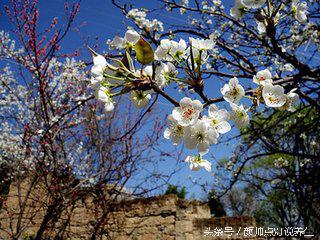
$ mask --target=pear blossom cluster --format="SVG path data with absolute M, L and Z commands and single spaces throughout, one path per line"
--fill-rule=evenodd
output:
M 237 128 L 246 127 L 249 123 L 249 110 L 251 110 L 238 102 L 244 97 L 253 99 L 256 106 L 263 102 L 267 106 L 282 110 L 295 111 L 294 104 L 298 99 L 298 95 L 295 88 L 286 94 L 284 88 L 279 85 L 273 85 L 271 72 L 267 69 L 258 72 L 253 78 L 253 82 L 259 86 L 255 91 L 254 97 L 245 96 L 245 91 L 236 77 L 230 79 L 229 83 L 225 84 L 221 90 L 224 100 L 230 104 L 230 114 L 225 109 L 223 114 L 219 115 L 212 110 L 217 108 L 214 106 L 208 110 L 208 116 L 202 116 L 203 107 L 200 101 L 187 98 L 183 98 L 180 102 L 180 107 L 176 107 L 168 118 L 168 127 L 165 131 L 164 135 L 166 139 L 171 139 L 174 145 L 179 145 L 183 143 L 187 149 L 197 149 L 199 154 L 193 157 L 188 157 L 188 162 L 194 163 L 195 161 L 199 162 L 203 155 L 208 153 L 210 146 L 217 143 L 219 134 L 223 134 L 229 131 L 231 127 L 227 120 L 232 120 Z M 154 77 L 160 87 L 168 86 L 170 82 L 170 77 L 173 81 L 178 74 L 175 65 L 184 61 L 191 67 L 191 54 L 196 67 L 205 63 L 215 50 L 215 38 L 211 35 L 209 39 L 201 39 L 189 38 L 189 45 L 185 40 L 181 39 L 177 41 L 170 39 L 162 39 L 154 54 L 156 60 L 161 62 L 162 69 L 171 68 L 170 74 L 165 77 L 161 74 L 162 70 L 158 67 L 155 72 L 151 66 L 147 66 L 142 70 L 136 70 L 149 78 Z M 250 9 L 260 9 L 265 3 L 265 1 L 236 1 L 239 7 L 235 6 L 230 12 L 237 11 L 237 14 L 244 14 Z M 132 91 L 132 98 L 136 107 L 146 107 L 151 98 L 152 91 Z M 257 21 L 259 34 L 263 34 L 266 30 L 266 22 L 261 22 Z M 123 39 L 115 38 L 113 43 L 119 49 L 128 44 L 123 44 Z M 283 71 L 293 71 L 293 66 L 288 63 L 283 66 Z M 216 117 L 217 126 L 213 127 L 214 123 L 208 124 L 213 115 Z M 281 16 L 278 12 L 274 18 L 276 25 Z M 298 9 L 299 14 L 307 13 L 305 8 Z M 193 170 L 200 169 L 191 164 Z M 292 2 L 293 9 L 296 2 Z M 260 12 L 266 13 L 266 9 Z M 138 39 L 138 33 L 136 33 L 136 39 Z M 156 76 L 152 76 L 154 71 Z
M 50 158 L 46 158 L 43 149 L 46 148 L 48 143 L 42 141 L 42 137 L 47 133 L 56 134 L 55 129 L 50 129 L 51 125 L 57 123 L 71 126 L 75 130 L 78 124 L 84 121 L 85 117 L 78 113 L 71 114 L 66 118 L 61 117 L 68 107 L 75 107 L 88 97 L 83 90 L 83 86 L 87 79 L 87 74 L 86 65 L 82 62 L 77 61 L 73 58 L 65 58 L 62 62 L 53 57 L 49 63 L 47 69 L 49 80 L 46 89 L 50 90 L 51 98 L 50 104 L 54 110 L 48 113 L 49 122 L 39 121 L 39 116 L 40 112 L 39 107 L 40 97 L 34 94 L 31 87 L 24 84 L 15 70 L 8 62 L 0 67 L 0 111 L 1 115 L 0 128 L 0 165 L 6 169 L 9 169 L 5 176 L 1 176 L 4 180 L 23 175 L 31 170 L 34 170 L 40 158 L 44 164 L 50 171 L 51 166 Z M 87 161 L 87 154 L 83 154 L 84 151 L 81 140 L 75 144 L 70 141 L 64 145 L 69 149 L 67 157 L 57 154 L 57 163 L 63 166 L 78 167 Z M 0 32 L 0 60 L 23 58 L 24 48 L 17 48 L 15 43 L 7 32 Z M 34 80 L 33 76 L 29 76 L 32 82 Z M 26 59 L 25 64 L 29 64 Z M 76 175 L 81 175 L 78 171 Z
M 239 104 L 240 100 L 245 96 L 245 90 L 239 83 L 238 78 L 233 78 L 221 88 L 221 92 L 226 102 L 229 102 L 231 110 L 230 114 L 226 109 L 219 110 L 215 105 L 210 105 L 208 112 L 208 116 L 204 116 L 200 117 L 203 107 L 200 101 L 187 98 L 183 98 L 180 102 L 180 107 L 176 107 L 168 117 L 168 127 L 164 133 L 164 137 L 171 140 L 174 145 L 180 145 L 184 140 L 184 146 L 188 149 L 193 149 L 197 148 L 199 154 L 195 156 L 188 156 L 185 162 L 190 162 L 190 170 L 198 170 L 202 164 L 206 170 L 210 169 L 207 160 L 203 160 L 202 156 L 209 152 L 210 145 L 218 143 L 219 135 L 227 133 L 231 130 L 231 126 L 227 120 L 232 120 L 237 128 L 241 128 L 247 126 L 250 120 L 248 113 L 249 109 Z M 257 72 L 252 81 L 260 86 L 256 90 L 257 95 L 256 97 L 258 101 L 265 103 L 266 106 L 275 108 L 279 110 L 296 111 L 294 106 L 300 97 L 295 93 L 296 89 L 292 89 L 289 93 L 285 94 L 285 90 L 281 85 L 273 85 L 271 72 L 267 69 Z
M 140 36 L 137 32 L 132 30 L 128 30 L 123 38 L 119 36 L 115 36 L 113 40 L 110 43 L 111 48 L 115 48 L 119 50 L 122 50 L 128 47 L 135 45 L 140 38 Z
M 262 90 L 262 100 L 260 97 L 260 100 L 266 104 L 266 106 L 275 108 L 281 110 L 286 110 L 292 112 L 296 110 L 294 106 L 297 101 L 299 98 L 298 94 L 294 92 L 298 89 L 292 89 L 289 93 L 285 94 L 285 90 L 283 86 L 273 84 L 272 76 L 269 70 L 265 69 L 258 72 L 254 77 L 253 81 L 257 84 L 259 85 L 259 91 Z
M 236 76 L 232 78 L 220 90 L 223 98 L 230 106 L 230 111 L 219 109 L 215 104 L 210 104 L 208 108 L 208 115 L 203 115 L 206 107 L 200 100 L 187 97 L 182 98 L 167 119 L 167 127 L 164 132 L 164 138 L 171 140 L 174 146 L 183 145 L 186 149 L 197 150 L 197 155 L 189 156 L 186 160 L 190 165 L 191 170 L 198 170 L 203 166 L 206 170 L 210 169 L 209 163 L 201 157 L 208 153 L 211 146 L 218 143 L 220 136 L 231 130 L 230 119 L 238 129 L 248 126 L 250 119 L 249 114 L 250 108 L 240 103 L 243 98 L 251 99 L 255 107 L 262 103 L 269 107 L 275 108 L 279 110 L 295 111 L 294 105 L 299 98 L 295 88 L 287 94 L 281 85 L 274 84 L 272 74 L 267 68 L 256 73 L 251 81 L 258 86 L 252 96 L 248 95 Z M 131 56 L 126 55 L 129 66 L 125 66 L 121 61 L 110 58 L 110 61 L 92 50 L 93 60 L 91 86 L 94 90 L 96 99 L 104 104 L 105 109 L 108 113 L 113 110 L 116 96 L 130 92 L 130 98 L 136 108 L 147 108 L 154 92 L 151 86 L 155 83 L 159 89 L 163 89 L 175 82 L 179 88 L 186 83 L 186 79 L 180 77 L 183 73 L 177 70 L 185 65 L 190 69 L 202 69 L 216 50 L 216 38 L 214 33 L 207 39 L 189 37 L 189 43 L 182 39 L 178 41 L 170 39 L 162 39 L 154 52 L 154 59 L 158 64 L 148 64 L 137 70 L 133 67 Z M 139 33 L 130 29 L 126 31 L 124 38 L 117 36 L 113 39 L 112 44 L 115 49 L 135 52 L 138 58 L 139 51 L 137 47 L 143 40 Z M 242 3 L 247 7 L 258 8 L 263 5 L 265 1 L 257 1 L 251 6 L 249 0 Z M 135 86 L 139 83 L 149 83 L 149 89 L 140 89 Z
M 93 62 L 94 64 L 91 70 L 92 77 L 91 78 L 91 85 L 95 91 L 95 97 L 101 101 L 104 105 L 106 112 L 111 112 L 114 108 L 114 106 L 113 101 L 110 95 L 110 91 L 108 87 L 102 84 L 104 78 L 103 73 L 107 65 L 107 61 L 104 57 L 100 55 L 97 55 L 93 57 Z
M 147 15 L 146 11 L 141 10 L 137 9 L 131 9 L 127 14 L 127 18 L 129 18 L 133 19 L 136 24 L 141 28 L 147 29 L 155 32 L 162 32 L 163 30 L 163 23 L 160 21 L 156 19 L 150 20 L 146 18 L 147 16 Z
M 292 89 L 289 93 L 285 94 L 285 88 L 279 85 L 273 85 L 272 74 L 268 69 L 264 69 L 256 73 L 256 74 L 253 78 L 253 83 L 258 84 L 258 88 L 254 90 L 255 95 L 252 99 L 255 104 L 264 103 L 267 107 L 271 107 L 280 110 L 287 110 L 292 112 L 296 110 L 294 106 L 297 101 L 298 101 L 299 97 L 297 93 L 295 93 L 296 89 Z M 240 128 L 249 125 L 249 118 L 248 113 L 249 109 L 246 109 L 243 105 L 239 105 L 240 100 L 244 97 L 246 97 L 244 88 L 239 83 L 238 78 L 231 78 L 228 83 L 221 88 L 221 92 L 225 101 L 229 102 L 231 110 L 230 118 L 234 121 L 236 127 Z
M 48 125 L 44 122 L 33 124 L 37 118 L 38 111 L 31 111 L 34 107 L 38 107 L 33 104 L 40 101 L 36 98 L 33 98 L 31 93 L 26 86 L 19 82 L 18 78 L 9 65 L 0 69 L 0 107 L 1 111 L 0 136 L 0 165 L 8 167 L 10 170 L 4 178 L 14 178 L 35 169 L 36 164 L 38 160 L 44 157 L 41 141 L 42 136 L 48 131 Z M 60 119 L 65 107 L 71 105 L 75 106 L 85 98 L 80 86 L 87 77 L 84 64 L 68 58 L 63 62 L 58 61 L 54 57 L 50 62 L 48 69 L 52 74 L 50 82 L 47 87 L 56 90 L 51 93 L 53 98 L 52 105 L 57 106 L 56 111 L 48 116 L 50 119 L 49 126 L 59 121 L 64 121 L 64 119 Z M 83 151 L 81 142 L 77 142 L 77 145 L 68 145 L 69 149 L 69 155 L 66 160 L 62 156 L 58 163 L 64 166 L 69 166 L 73 167 L 80 164 L 79 159 L 85 158 L 82 154 Z M 72 116 L 68 118 L 69 124 L 75 126 L 83 120 L 83 116 L 77 115 L 73 120 Z M 51 165 L 49 160 L 45 160 L 44 163 L 50 170 Z M 13 49 L 7 53 L 13 56 L 17 51 Z M 70 93 L 72 93 L 72 101 L 69 101 L 70 97 Z
M 212 37 L 209 39 L 189 38 L 189 47 L 185 40 L 181 39 L 178 42 L 173 40 L 165 39 L 161 40 L 160 44 L 154 52 L 154 56 L 155 60 L 161 61 L 159 66 L 156 67 L 154 79 L 157 85 L 161 88 L 168 86 L 171 82 L 178 81 L 175 77 L 179 74 L 174 63 L 185 61 L 189 64 L 191 64 L 190 53 L 191 55 L 191 44 L 192 46 L 192 53 L 196 65 L 202 65 L 209 59 L 209 51 L 214 51 L 215 43 Z M 105 106 L 106 111 L 112 111 L 114 108 L 114 102 L 112 98 L 113 94 L 110 89 L 113 87 L 123 87 L 127 81 L 131 81 L 127 74 L 131 75 L 132 80 L 139 78 L 152 78 L 153 72 L 153 67 L 150 65 L 146 66 L 142 69 L 133 70 L 125 69 L 119 65 L 119 61 L 115 61 L 111 59 L 112 63 L 108 63 L 105 57 L 97 53 L 93 52 L 93 65 L 91 69 L 91 86 L 95 91 L 95 95 Z M 140 34 L 133 30 L 127 30 L 124 37 L 116 36 L 109 44 L 113 48 L 119 50 L 132 49 L 139 40 L 140 38 Z M 139 91 L 132 90 L 131 97 L 135 106 L 141 108 L 147 106 L 151 98 L 152 90 L 144 91 L 137 90 Z
M 245 14 L 251 10 L 255 10 L 260 9 L 266 4 L 266 0 L 235 0 L 234 5 L 230 10 L 230 15 L 235 18 L 237 19 L 241 19 Z M 307 2 L 298 0 L 293 0 L 291 4 L 290 9 L 291 14 L 295 20 L 296 19 L 299 23 L 307 23 L 308 7 Z M 265 7 L 261 12 L 262 16 L 268 13 L 268 8 L 272 13 L 273 8 L 269 6 L 270 7 Z M 265 27 L 265 23 L 263 22 L 259 22 L 258 25 L 258 30 L 263 32 Z M 277 22 L 280 16 L 279 13 L 278 14 L 275 18 L 275 22 Z M 281 6 L 284 8 L 285 6 L 286 5 Z
M 164 132 L 164 137 L 172 141 L 174 145 L 179 145 L 184 141 L 184 146 L 188 149 L 197 149 L 199 154 L 195 156 L 188 156 L 185 162 L 189 162 L 191 170 L 198 170 L 202 165 L 207 170 L 211 169 L 209 166 L 207 161 L 202 159 L 202 156 L 208 153 L 211 145 L 218 143 L 219 136 L 226 133 L 231 130 L 231 126 L 228 122 L 230 115 L 225 109 L 218 109 L 216 105 L 210 105 L 207 116 L 199 116 L 203 110 L 203 106 L 199 100 L 192 100 L 186 97 L 180 100 L 180 107 L 175 107 L 172 112 L 168 117 L 168 126 Z
M 6 32 L 2 30 L 1 32 L 0 30 L 0 57 L 3 58 L 8 58 L 13 57 L 24 52 L 24 49 L 22 48 L 16 48 L 16 44 L 15 40 L 11 39 L 9 34 Z
M 307 21 L 308 7 L 307 3 L 304 1 L 302 2 L 298 0 L 293 0 L 291 6 L 291 10 L 295 19 L 299 21 L 301 23 L 303 23 Z
M 160 44 L 155 51 L 155 60 L 173 62 L 179 62 L 184 61 L 191 66 L 191 62 L 192 60 L 190 56 L 192 55 L 194 61 L 195 67 L 200 67 L 208 61 L 210 55 L 213 55 L 216 50 L 215 45 L 214 34 L 211 34 L 209 39 L 194 38 L 192 37 L 189 38 L 189 45 L 183 38 L 178 41 L 167 39 L 160 40 Z
M 10 118 L 6 118 L 6 116 L 13 116 L 19 120 L 20 124 L 26 123 L 33 116 L 26 110 L 26 106 L 30 106 L 30 102 L 25 98 L 28 94 L 27 89 L 23 86 L 19 85 L 17 80 L 14 75 L 14 73 L 8 65 L 0 69 L 1 82 L 0 87 L 0 106 L 2 119 L 0 125 L 0 165 L 6 165 L 17 169 L 17 171 L 13 173 L 8 173 L 14 175 L 23 172 L 27 169 L 32 169 L 34 157 L 26 157 L 27 147 L 23 143 L 23 131 L 16 129 L 15 121 L 10 121 Z M 8 94 L 9 88 L 15 89 L 15 94 L 17 95 Z M 6 52 L 12 55 L 17 51 L 13 47 L 11 51 Z

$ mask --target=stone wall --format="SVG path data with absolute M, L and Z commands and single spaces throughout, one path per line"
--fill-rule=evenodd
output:
M 124 202 L 116 207 L 115 215 L 118 221 L 119 219 L 119 215 L 122 216 L 122 223 L 120 229 L 117 229 L 119 225 L 115 224 L 111 230 L 116 238 L 117 239 L 128 239 L 128 235 L 132 239 L 179 239 L 192 239 L 193 221 L 198 218 L 210 218 L 210 209 L 206 204 L 196 201 L 186 201 L 180 200 L 174 195 L 167 195 L 165 196 L 155 197 L 143 199 L 138 199 Z
M 110 239 L 125 240 L 129 239 L 136 240 L 168 240 L 172 239 L 183 240 L 218 239 L 246 239 L 241 234 L 232 238 L 225 236 L 217 236 L 214 234 L 207 234 L 212 230 L 219 228 L 231 227 L 235 229 L 240 227 L 255 226 L 255 222 L 253 218 L 249 217 L 227 218 L 211 218 L 210 210 L 207 204 L 197 201 L 190 201 L 178 199 L 175 195 L 166 195 L 162 196 L 123 201 L 113 204 L 108 215 L 107 226 L 105 233 L 105 239 Z M 67 209 L 61 217 L 59 222 L 54 226 L 57 228 L 66 222 L 70 223 L 63 236 L 64 239 L 89 239 L 89 233 L 92 228 L 97 212 L 92 210 L 92 199 L 88 199 L 79 203 L 71 209 Z M 24 206 L 27 210 L 19 224 L 24 227 L 24 235 L 31 235 L 35 234 L 44 216 L 44 206 L 46 206 L 46 197 L 41 191 L 40 185 L 30 193 L 30 201 Z M 21 207 L 19 201 L 17 188 L 13 186 L 10 191 L 9 195 L 0 214 L 0 222 L 2 230 L 0 228 L 0 239 L 10 239 L 9 234 L 17 225 L 17 221 Z M 45 234 L 50 237 L 55 230 L 53 229 Z M 26 194 L 28 190 L 24 190 L 23 193 Z M 31 217 L 32 221 L 28 221 Z

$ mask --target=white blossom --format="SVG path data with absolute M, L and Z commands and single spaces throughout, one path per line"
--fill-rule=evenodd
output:
M 167 39 L 164 39 L 160 41 L 160 45 L 157 48 L 155 52 L 155 59 L 158 60 L 163 60 L 172 61 L 176 59 L 180 59 L 182 58 L 187 46 L 185 41 L 182 39 L 179 40 L 179 42 Z
M 160 21 L 156 19 L 154 19 L 150 20 L 146 18 L 147 16 L 147 15 L 145 11 L 146 10 L 132 9 L 127 13 L 127 17 L 133 19 L 138 26 L 142 29 L 148 29 L 149 32 L 151 30 L 157 32 L 161 32 L 164 30 L 163 27 L 163 23 Z
M 253 82 L 259 85 L 263 85 L 263 86 L 267 84 L 272 84 L 272 81 L 273 83 L 271 72 L 267 69 L 263 69 L 265 70 L 262 70 L 258 72 L 257 73 L 253 78 Z
M 105 57 L 102 56 L 102 55 L 96 54 L 98 55 L 93 56 L 93 62 L 95 66 L 100 66 L 105 67 L 107 65 L 107 61 L 106 61 Z
M 204 51 L 208 50 L 212 50 L 214 48 L 215 44 L 215 42 L 211 39 L 206 39 L 194 38 L 190 37 L 189 40 L 190 44 L 192 44 L 192 47 L 198 50 Z
M 142 91 L 138 90 L 136 91 L 132 91 L 131 97 L 133 101 L 136 108 L 142 108 L 147 106 L 151 98 L 151 95 L 149 91 Z
M 155 59 L 157 60 L 161 60 L 166 58 L 166 56 L 169 52 L 172 45 L 171 41 L 168 39 L 162 39 L 160 42 L 160 44 L 155 51 Z
M 153 67 L 150 65 L 149 65 L 145 67 L 142 72 L 143 74 L 144 75 L 151 78 L 153 73 Z M 138 75 L 141 73 L 141 69 L 138 69 L 136 72 L 137 76 Z
M 189 4 L 189 0 L 181 0 L 181 5 L 187 7 Z
M 128 45 L 128 43 L 129 43 L 133 45 L 135 45 L 138 41 L 140 38 L 139 32 L 138 34 L 137 32 L 133 30 L 129 30 L 127 31 L 126 31 L 124 39 Z
M 288 63 L 287 62 L 284 66 L 284 70 L 290 72 L 294 71 L 294 68 L 292 64 Z
M 185 136 L 185 127 L 184 127 L 179 124 L 178 125 L 177 119 L 176 121 L 171 113 L 167 118 L 167 123 L 168 127 L 165 129 L 164 133 L 164 137 L 167 139 L 171 139 L 173 143 L 173 145 L 180 145 Z
M 262 22 L 256 21 L 257 25 L 257 29 L 259 34 L 261 34 L 261 35 L 266 33 L 266 26 L 264 22 Z
M 100 84 L 103 80 L 103 76 L 102 74 L 97 76 L 92 76 L 90 80 L 91 87 L 94 89 L 98 88 L 100 85 Z
M 189 126 L 195 124 L 198 120 L 199 115 L 203 108 L 202 103 L 198 100 L 191 100 L 190 98 L 184 97 L 184 98 L 180 100 L 180 106 L 173 109 L 172 114 L 179 124 L 183 126 Z
M 299 95 L 296 93 L 294 92 L 298 89 L 295 88 L 290 91 L 290 92 L 286 94 L 286 101 L 284 105 L 281 107 L 277 109 L 282 110 L 286 110 L 292 112 L 296 111 L 295 104 L 299 99 Z
M 101 55 L 93 55 L 93 62 L 94 64 L 91 69 L 91 76 L 92 74 L 91 81 L 91 85 L 94 89 L 98 87 L 99 87 L 99 85 L 103 80 L 103 72 L 106 66 L 107 66 L 107 62 L 105 58 Z
M 145 11 L 141 11 L 138 9 L 132 9 L 127 13 L 127 17 L 132 18 L 144 18 L 146 17 L 146 13 Z
M 186 6 L 187 8 L 189 4 L 189 0 L 181 0 L 181 3 L 180 3 L 182 7 L 179 9 L 180 13 L 180 14 L 184 14 L 186 11 Z
M 170 79 L 176 77 L 178 73 L 175 66 L 170 62 L 166 63 L 161 63 L 161 65 L 160 66 L 156 68 L 155 79 L 157 83 L 160 87 L 162 87 L 169 84 L 170 83 Z
M 287 106 L 287 110 L 291 112 L 292 112 L 296 111 L 295 104 L 299 99 L 299 95 L 296 93 L 294 92 L 298 89 L 294 88 L 296 89 L 292 89 L 286 96 L 287 96 L 286 104 L 285 105 Z
M 243 5 L 248 8 L 252 8 L 254 9 L 261 8 L 264 4 L 267 1 L 265 0 L 241 0 Z
M 248 125 L 250 120 L 246 109 L 241 105 L 239 106 L 231 102 L 230 101 L 230 106 L 232 111 L 230 114 L 230 119 L 234 122 L 236 127 L 238 128 L 245 127 Z
M 244 88 L 240 85 L 237 78 L 235 77 L 230 79 L 228 84 L 225 84 L 223 88 L 220 90 L 223 95 L 223 97 L 227 102 L 238 103 L 245 94 Z
M 231 129 L 231 127 L 229 123 L 228 124 L 229 117 L 230 117 L 228 112 L 224 109 L 218 109 L 216 105 L 213 104 L 209 106 L 208 113 L 208 117 L 205 117 L 209 124 L 209 126 L 215 129 L 217 133 L 222 134 L 224 134 L 230 131 Z
M 299 0 L 293 0 L 292 2 L 291 9 L 295 18 L 300 22 L 303 23 L 307 21 L 308 7 L 307 3 L 305 2 L 299 2 Z
M 211 172 L 211 163 L 207 160 L 203 159 L 201 155 L 197 155 L 199 156 L 187 156 L 185 160 L 185 162 L 189 163 L 190 170 L 195 171 L 197 171 L 201 169 L 199 168 L 204 168 L 206 171 Z
M 186 40 L 180 39 L 179 42 L 173 41 L 171 41 L 171 48 L 169 53 L 171 54 L 169 55 L 176 57 L 178 59 L 182 58 L 184 53 L 185 53 L 185 48 L 186 50 L 187 45 L 185 41 Z
M 125 49 L 127 46 L 130 47 L 134 46 L 138 41 L 140 39 L 140 35 L 138 32 L 129 29 L 129 30 L 126 31 L 124 38 L 123 38 L 119 36 L 115 36 L 111 43 L 110 44 L 112 47 L 120 50 Z
M 246 12 L 245 10 L 245 6 L 242 4 L 241 0 L 235 0 L 234 6 L 230 9 L 230 15 L 236 19 L 242 18 Z
M 98 89 L 96 89 L 95 93 L 95 97 L 100 101 L 104 103 L 105 108 L 106 112 L 108 112 L 113 111 L 114 107 L 113 101 L 111 97 L 110 96 L 110 90 L 108 88 L 101 85 Z
M 284 93 L 284 89 L 283 87 L 278 85 L 267 84 L 263 87 L 262 94 L 262 95 L 266 105 L 270 107 L 279 107 L 283 106 L 286 102 L 286 96 Z
M 120 50 L 125 48 L 126 47 L 126 43 L 125 39 L 119 36 L 115 36 L 110 44 L 112 47 Z
M 212 0 L 213 4 L 216 6 L 220 6 L 221 4 L 221 0 Z
M 199 153 L 199 154 L 203 155 L 209 152 L 209 149 L 212 144 L 216 144 L 217 143 L 218 135 L 217 131 L 213 128 L 209 127 L 209 126 L 208 122 L 204 119 L 200 119 L 193 125 L 186 128 L 185 147 L 188 149 L 194 149 L 196 146 Z

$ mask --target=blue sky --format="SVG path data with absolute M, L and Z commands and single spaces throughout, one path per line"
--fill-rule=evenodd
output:
M 120 11 L 112 5 L 111 0 L 83 0 L 81 4 L 80 11 L 77 16 L 71 32 L 64 41 L 62 45 L 64 52 L 72 52 L 79 50 L 79 58 L 86 60 L 91 58 L 84 45 L 87 44 L 93 46 L 97 38 L 100 51 L 107 50 L 106 40 L 113 38 L 115 34 L 123 35 L 126 29 L 127 24 L 130 24 Z M 191 172 L 186 163 L 180 163 L 182 168 L 180 172 L 172 178 L 172 184 L 187 186 L 188 197 L 203 197 L 204 195 L 200 188 L 193 186 L 189 178 L 189 176 L 198 180 L 212 182 L 213 178 L 210 174 L 202 170 L 198 172 Z M 64 11 L 64 0 L 39 0 L 40 14 L 40 28 L 48 25 L 53 17 L 58 17 L 58 23 L 63 23 L 65 18 Z M 229 146 L 221 144 L 212 147 L 210 153 L 204 156 L 214 164 L 217 159 L 231 156 L 232 150 L 236 143 L 231 141 Z M 167 24 L 184 23 L 183 17 L 162 11 L 160 16 L 158 12 L 152 15 Z M 159 7 L 159 3 L 157 0 L 141 1 L 134 1 L 136 7 L 143 7 L 151 9 Z M 212 97 L 220 96 L 219 91 L 222 86 L 221 80 L 214 84 L 209 84 L 207 93 Z M 162 98 L 157 105 L 158 109 L 166 114 L 170 114 L 172 110 L 172 106 Z M 169 172 L 175 167 L 176 163 L 171 160 L 159 164 L 160 171 Z M 11 27 L 7 19 L 1 12 L 0 21 L 0 29 L 8 31 Z M 171 151 L 173 145 L 169 142 L 163 140 L 162 147 Z M 175 99 L 180 99 L 184 95 L 175 94 Z M 6 0 L 2 0 L 3 5 L 9 2 Z M 186 151 L 186 153 L 195 153 L 195 151 Z M 232 130 L 232 134 L 236 133 L 236 130 Z M 224 107 L 223 103 L 220 107 Z

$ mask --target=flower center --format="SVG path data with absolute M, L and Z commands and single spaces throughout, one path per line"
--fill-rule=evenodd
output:
M 263 76 L 262 76 L 258 78 L 260 82 L 261 81 L 264 81 L 266 78 Z
M 216 126 L 218 124 L 218 120 L 216 119 L 212 119 L 211 121 L 211 125 L 214 126 Z
M 183 116 L 188 119 L 190 119 L 192 116 L 195 110 L 192 106 L 186 106 L 188 107 L 183 107 Z
M 275 103 L 279 102 L 279 99 L 275 97 L 270 96 L 269 98 L 268 98 L 271 103 Z
M 244 113 L 240 111 L 238 111 L 237 114 L 239 118 L 240 118 L 244 117 Z
M 178 125 L 175 127 L 175 133 L 178 134 L 183 134 L 184 132 L 184 130 L 182 126 Z
M 237 88 L 233 88 L 233 89 L 230 93 L 231 96 L 235 97 L 238 93 L 238 92 Z
M 201 157 L 197 156 L 199 157 L 195 157 L 194 162 L 199 164 L 199 163 L 203 162 L 202 161 Z
M 196 137 L 199 142 L 201 142 L 204 138 L 204 137 L 203 133 L 199 132 L 200 133 L 197 133 Z

